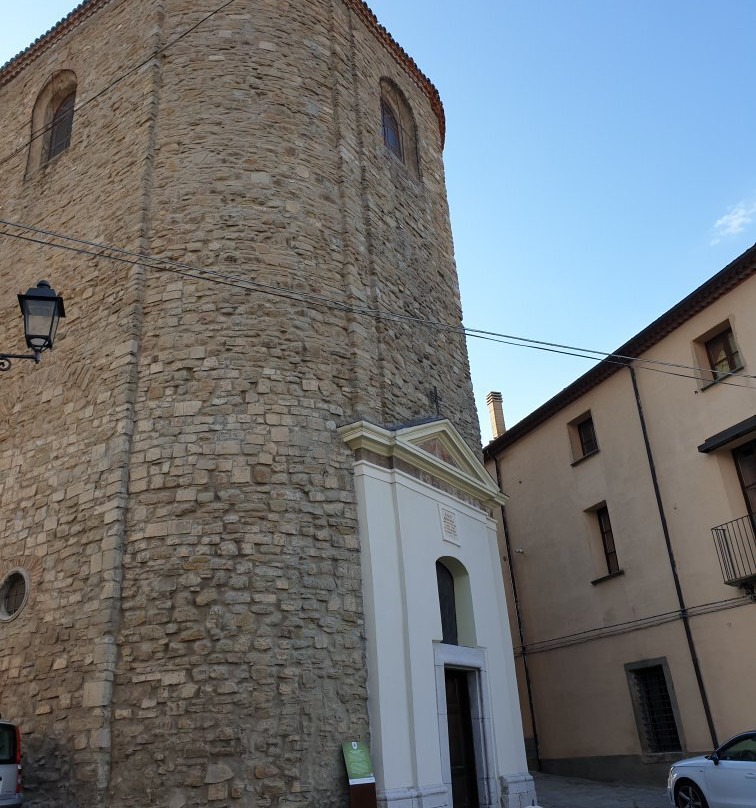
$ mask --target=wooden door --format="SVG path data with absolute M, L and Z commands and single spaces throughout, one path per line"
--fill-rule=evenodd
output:
M 477 780 L 468 677 L 468 671 L 446 668 L 445 674 L 447 713 L 453 808 L 479 808 Z

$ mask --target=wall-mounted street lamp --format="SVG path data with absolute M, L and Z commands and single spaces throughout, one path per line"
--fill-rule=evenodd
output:
M 0 353 L 0 371 L 10 370 L 12 359 L 30 359 L 38 363 L 42 352 L 53 348 L 54 341 L 59 318 L 65 316 L 63 301 L 62 297 L 58 296 L 47 281 L 42 280 L 24 294 L 17 295 L 24 320 L 24 333 L 27 346 L 34 353 L 28 354 L 14 354 Z

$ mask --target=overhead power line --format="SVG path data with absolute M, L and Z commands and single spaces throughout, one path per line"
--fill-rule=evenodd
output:
M 141 69 L 162 53 L 183 39 L 211 18 L 222 11 L 237 0 L 228 0 L 224 4 L 213 10 L 181 34 L 153 52 L 149 57 L 120 75 L 110 83 L 90 97 L 77 104 L 71 112 L 72 115 L 102 96 L 122 81 Z M 26 150 L 31 143 L 52 129 L 55 122 L 51 121 L 40 129 L 33 131 L 29 139 L 13 151 L 0 160 L 0 167 Z
M 244 278 L 140 253 L 134 253 L 114 247 L 71 237 L 9 221 L 0 220 L 3 224 L 112 252 L 118 256 L 110 256 L 21 236 L 3 231 L 0 234 L 45 245 L 128 263 L 152 264 L 153 268 L 185 274 L 168 268 L 176 267 L 189 273 L 200 273 L 206 279 L 221 284 L 249 290 L 251 287 L 272 295 L 310 301 L 375 318 L 401 320 L 447 331 L 455 331 L 477 339 L 575 357 L 621 365 L 635 361 L 641 368 L 700 381 L 707 377 L 663 370 L 669 368 L 693 371 L 699 374 L 710 374 L 712 369 L 577 347 L 468 327 L 451 325 L 395 312 L 356 306 L 319 295 L 304 293 L 264 284 Z M 159 55 L 183 39 L 207 21 L 237 0 L 227 0 L 180 34 L 156 50 L 147 58 L 119 76 L 92 96 L 75 106 L 74 113 L 96 100 L 122 81 L 148 64 Z M 32 133 L 29 140 L 0 160 L 0 166 L 22 152 L 36 139 L 52 128 L 52 122 Z M 756 389 L 750 385 L 725 380 L 719 377 L 718 384 Z M 756 379 L 753 375 L 737 373 L 737 377 L 743 379 Z M 132 262 L 119 256 L 130 256 L 140 259 Z
M 554 650 L 567 646 L 615 635 L 658 626 L 682 618 L 683 612 L 678 609 L 620 622 L 591 628 L 543 640 L 528 642 L 514 648 L 515 652 L 530 654 Z M 695 617 L 733 608 L 749 605 L 751 601 L 747 594 L 739 597 L 716 600 L 690 607 L 685 610 L 688 616 Z
M 639 368 L 678 377 L 701 381 L 707 378 L 678 371 L 687 370 L 710 374 L 711 369 L 666 362 L 649 358 L 634 357 L 566 345 L 440 322 L 402 313 L 352 304 L 321 295 L 294 290 L 211 269 L 120 248 L 98 242 L 78 238 L 1 218 L 0 224 L 66 242 L 62 244 L 31 236 L 0 230 L 0 235 L 49 247 L 133 265 L 140 265 L 161 271 L 241 289 L 248 292 L 255 291 L 268 295 L 316 304 L 324 307 L 373 318 L 403 322 L 492 342 L 537 350 L 624 366 L 631 362 L 638 363 Z M 720 378 L 718 384 L 756 390 L 754 386 Z M 740 379 L 755 379 L 751 374 L 736 374 Z
M 538 350 L 622 366 L 626 366 L 632 362 L 637 362 L 639 370 L 646 370 L 672 376 L 699 381 L 709 381 L 706 377 L 677 372 L 666 369 L 662 366 L 686 368 L 708 374 L 712 373 L 711 368 L 698 368 L 694 366 L 677 365 L 659 360 L 636 358 L 614 354 L 600 354 L 600 352 L 580 353 L 580 349 L 564 350 L 540 344 L 531 344 L 524 339 L 520 342 L 516 342 L 509 339 L 498 339 L 492 336 L 484 336 L 479 333 L 466 331 L 468 336 L 499 343 Z M 748 374 L 728 373 L 717 379 L 717 383 L 732 386 L 756 390 L 756 386 L 723 380 L 729 377 L 752 379 L 756 377 Z

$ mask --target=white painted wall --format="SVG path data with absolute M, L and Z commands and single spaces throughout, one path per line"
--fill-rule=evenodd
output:
M 361 461 L 354 468 L 360 522 L 364 594 L 368 643 L 368 680 L 373 756 L 379 793 L 386 791 L 389 805 L 400 805 L 399 800 L 425 793 L 423 805 L 450 806 L 450 797 L 437 788 L 444 783 L 444 755 L 449 755 L 440 738 L 434 648 L 442 639 L 435 564 L 440 557 L 455 557 L 466 569 L 470 578 L 476 646 L 483 651 L 487 666 L 482 681 L 490 711 L 488 736 L 489 757 L 495 770 L 487 773 L 497 785 L 502 777 L 520 784 L 505 805 L 532 805 L 535 797 L 527 772 L 511 642 L 498 553 L 495 523 L 484 512 L 410 475 Z M 459 544 L 443 539 L 440 505 L 455 513 Z M 438 794 L 437 801 L 430 799 L 430 793 Z

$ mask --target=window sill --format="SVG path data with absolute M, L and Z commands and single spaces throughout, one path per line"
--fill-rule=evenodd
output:
M 700 387 L 700 391 L 704 391 L 719 384 L 721 382 L 727 381 L 731 377 L 736 375 L 745 368 L 742 364 L 729 372 L 723 375 L 718 378 L 707 381 Z
M 415 169 L 407 163 L 405 159 L 398 156 L 384 143 L 384 156 L 392 172 L 394 178 L 400 177 L 409 182 L 414 189 L 419 189 L 423 187 L 423 183 L 421 179 L 419 166 Z
M 571 467 L 574 467 L 582 462 L 587 459 L 599 453 L 600 449 L 596 449 L 578 458 L 571 463 Z
M 44 178 L 51 172 L 64 156 L 68 154 L 72 147 L 70 146 L 53 156 L 43 162 L 38 163 L 26 171 L 24 177 L 24 181 L 32 180 L 38 178 Z
M 616 572 L 611 573 L 593 580 L 590 583 L 595 586 L 608 580 L 616 578 L 624 575 L 624 570 L 621 569 Z

